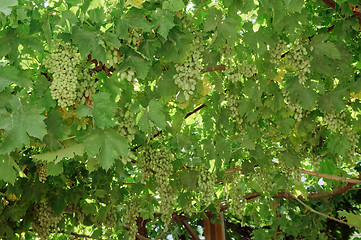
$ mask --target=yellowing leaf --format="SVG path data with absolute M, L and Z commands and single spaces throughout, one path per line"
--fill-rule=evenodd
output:
M 207 95 L 212 91 L 213 87 L 211 83 L 209 81 L 208 77 L 205 76 L 202 80 L 203 86 L 202 84 L 203 88 L 203 89 L 201 93 L 202 96 L 206 96 Z
M 146 1 L 144 0 L 127 0 L 126 5 L 126 6 L 128 5 L 132 5 L 134 7 L 138 8 L 142 8 L 142 3 Z

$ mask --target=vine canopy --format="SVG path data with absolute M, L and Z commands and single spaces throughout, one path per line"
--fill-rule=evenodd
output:
M 361 125 L 360 36 L 361 15 L 358 0 L 253 0 L 249 1 L 235 0 L 108 0 L 47 0 L 1 0 L 0 5 L 0 165 L 0 239 L 19 239 L 22 235 L 26 239 L 41 238 L 66 239 L 66 236 L 115 239 L 158 238 L 171 234 L 175 239 L 202 233 L 189 226 L 188 220 L 196 227 L 198 219 L 209 218 L 213 220 L 223 211 L 228 222 L 242 225 L 254 239 L 327 239 L 334 234 L 329 224 L 335 222 L 354 231 L 360 231 L 359 200 L 352 199 L 350 208 L 339 208 L 360 183 L 360 142 Z

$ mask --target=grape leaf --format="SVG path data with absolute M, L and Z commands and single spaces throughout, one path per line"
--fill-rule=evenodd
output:
M 76 112 L 78 117 L 93 116 L 94 120 L 94 126 L 104 129 L 106 127 L 111 127 L 115 126 L 114 113 L 115 108 L 117 107 L 116 103 L 110 99 L 110 94 L 108 93 L 102 92 L 93 95 L 93 101 L 94 105 L 93 108 L 83 105 L 79 107 L 78 108 Z
M 39 139 L 42 139 L 46 133 L 44 120 L 45 116 L 41 115 L 43 109 L 34 107 L 30 107 L 27 105 L 22 105 L 19 99 L 15 96 L 10 100 L 10 104 L 12 108 L 12 112 L 4 111 L 0 111 L 0 129 L 4 129 L 7 135 L 7 136 L 2 144 L 0 144 L 0 154 L 8 153 L 17 148 L 20 148 L 24 145 L 30 145 L 30 140 L 29 136 L 35 137 Z
M 182 0 L 170 0 L 172 1 L 167 1 L 163 2 L 162 7 L 164 10 L 167 9 L 173 11 L 179 11 L 186 7 L 185 6 Z
M 92 158 L 96 156 L 101 167 L 107 170 L 113 165 L 115 160 L 120 156 L 126 156 L 128 153 L 128 144 L 125 138 L 113 129 L 106 129 L 102 130 L 98 129 L 93 129 L 90 133 L 83 138 L 85 149 L 87 153 L 89 158 Z
M 57 164 L 53 163 L 55 162 L 50 162 L 49 164 L 48 162 L 47 170 L 47 174 L 50 176 L 57 176 L 61 174 L 62 172 L 63 174 L 63 166 L 61 162 Z
M 17 174 L 14 168 L 12 163 L 11 163 L 9 155 L 0 155 L 0 179 L 4 180 L 6 182 L 10 182 L 8 183 L 14 184 L 16 179 Z
M 123 18 L 125 20 L 126 20 L 129 25 L 130 26 L 136 29 L 138 28 L 143 29 L 145 30 L 143 31 L 150 31 L 152 27 L 152 25 L 151 23 L 147 21 L 145 12 L 143 11 L 145 10 L 135 8 L 131 8 Z
M 172 29 L 175 25 L 173 21 L 174 21 L 174 14 L 167 10 L 156 9 L 151 15 L 152 18 L 155 26 L 158 28 L 158 32 L 162 37 L 167 38 L 170 29 Z
M 361 215 L 356 215 L 352 213 L 346 212 L 348 211 L 342 210 L 344 211 L 338 211 L 338 213 L 341 217 L 345 217 L 347 218 L 347 222 L 351 224 L 356 226 L 361 229 Z
M 0 3 L 0 11 L 4 13 L 5 15 L 9 15 L 11 12 L 11 8 L 9 7 L 14 6 L 18 4 L 18 1 L 16 0 L 1 0 Z
M 30 81 L 25 80 L 20 77 L 19 75 L 19 71 L 13 66 L 2 66 L 4 67 L 0 67 L 0 92 L 2 92 L 10 83 L 14 83 L 20 86 L 27 87 L 31 87 Z
M 151 100 L 148 107 L 148 113 L 149 119 L 153 121 L 157 126 L 163 129 L 166 127 L 166 122 L 165 115 L 162 111 L 162 104 L 158 102 L 155 100 Z
M 47 163 L 53 162 L 56 164 L 60 162 L 63 158 L 72 158 L 75 156 L 82 156 L 84 153 L 84 148 L 83 144 L 77 143 L 78 144 L 73 144 L 65 148 L 57 150 L 58 151 L 53 151 L 41 154 L 31 156 L 32 158 L 37 160 L 38 161 L 49 162 Z

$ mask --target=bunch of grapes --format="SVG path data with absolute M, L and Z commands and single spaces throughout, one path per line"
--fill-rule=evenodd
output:
M 80 54 L 78 53 L 77 49 L 69 44 L 64 43 L 63 41 L 58 41 L 60 42 L 54 43 L 56 46 L 51 49 L 50 56 L 44 59 L 44 65 L 53 76 L 53 81 L 50 87 L 51 90 L 52 98 L 58 101 L 59 106 L 63 108 L 70 106 L 74 104 L 77 97 L 78 79 L 78 71 L 77 67 L 81 60 Z
M 232 50 L 230 47 L 226 47 L 223 51 L 224 53 L 224 57 L 223 55 L 225 67 L 225 73 L 230 82 L 234 83 L 234 84 L 240 81 L 241 77 L 241 74 L 239 70 L 239 67 L 236 67 L 232 56 Z
M 285 91 L 282 91 L 285 101 L 287 105 L 292 112 L 294 112 L 294 119 L 298 121 L 301 121 L 305 114 L 306 116 L 307 114 L 307 112 L 304 112 L 302 107 L 297 103 L 292 103 L 290 98 L 289 96 L 289 92 Z
M 123 80 L 127 80 L 128 82 L 132 82 L 135 78 L 135 74 L 134 70 L 130 69 L 127 70 L 120 73 L 120 79 Z
M 143 39 L 143 33 L 142 29 L 128 29 L 129 37 L 126 43 L 132 47 L 137 48 L 140 44 Z
M 119 108 L 118 109 L 116 113 L 117 118 L 118 116 L 119 121 L 118 126 L 118 130 L 122 136 L 124 136 L 128 141 L 130 143 L 134 140 L 136 131 L 137 131 L 136 127 L 136 123 L 134 119 L 134 114 L 131 112 L 130 107 L 130 103 L 126 103 L 123 109 Z
M 214 172 L 210 172 L 203 163 L 199 167 L 199 172 L 198 179 L 197 183 L 200 191 L 202 200 L 208 205 L 212 202 L 215 192 L 215 187 L 214 189 L 216 178 L 216 176 Z
M 120 55 L 116 49 L 112 50 L 111 51 L 108 47 L 106 50 L 106 60 L 108 65 L 109 63 L 109 66 L 114 66 L 118 64 L 119 62 L 120 64 L 121 59 Z
M 279 65 L 283 54 L 284 54 L 288 47 L 286 42 L 283 40 L 282 40 L 274 46 L 275 47 L 271 49 L 270 52 L 271 57 L 270 62 L 275 65 Z
M 177 86 L 182 89 L 186 102 L 193 95 L 196 87 L 197 81 L 201 79 L 201 71 L 202 69 L 200 52 L 202 51 L 202 48 L 200 39 L 196 38 L 193 43 L 196 46 L 201 46 L 195 51 L 193 51 L 183 64 L 176 64 L 175 66 L 177 73 L 173 77 Z
M 265 192 L 270 192 L 272 189 L 272 184 L 270 181 L 270 176 L 267 170 L 260 167 L 257 167 L 255 170 L 254 181 L 258 183 L 261 188 L 262 191 Z
M 85 103 L 85 98 L 89 97 L 91 92 L 93 93 L 95 92 L 98 85 L 99 84 L 95 81 L 95 77 L 91 75 L 90 70 L 85 66 L 83 66 L 79 68 L 78 75 L 78 81 L 77 98 L 76 100 L 83 104 Z
M 40 239 L 48 239 L 48 237 L 52 231 L 56 229 L 58 224 L 61 219 L 61 216 L 57 216 L 51 208 L 46 202 L 41 202 L 34 207 L 33 212 L 34 221 L 32 222 L 35 233 L 36 231 Z
M 345 112 L 342 112 L 342 113 L 338 115 L 333 111 L 332 111 L 328 113 L 324 113 L 323 121 L 327 124 L 327 128 L 331 131 L 335 133 L 340 132 L 338 133 L 344 134 L 348 136 L 348 140 L 350 144 L 349 153 L 349 158 L 353 160 L 355 158 L 354 153 L 359 141 L 358 135 L 355 132 L 345 121 L 345 116 L 346 118 Z
M 231 213 L 235 214 L 238 219 L 242 219 L 245 213 L 246 201 L 245 197 L 245 193 L 241 186 L 239 184 L 235 183 L 234 183 L 230 185 L 229 196 L 231 200 L 232 200 L 229 208 Z
M 37 171 L 38 177 L 40 182 L 45 183 L 45 180 L 46 182 L 48 171 L 47 173 L 48 168 L 48 164 L 46 163 L 39 163 L 37 166 Z
M 300 182 L 301 180 L 301 173 L 299 168 L 295 167 L 291 167 L 283 162 L 284 161 L 280 161 L 278 165 L 280 172 L 281 172 L 285 175 L 287 179 L 291 180 L 292 179 L 297 182 Z
M 231 116 L 232 120 L 234 120 L 237 124 L 241 124 L 243 120 L 242 119 L 240 115 L 238 110 L 240 102 L 238 96 L 232 93 L 229 93 L 227 100 L 228 101 L 227 105 L 231 112 Z
M 161 200 L 160 208 L 161 218 L 163 222 L 167 223 L 172 215 L 173 211 L 173 207 L 176 199 L 175 194 L 169 183 L 170 177 L 173 171 L 172 161 L 174 160 L 174 155 L 166 148 L 163 146 L 155 150 L 149 147 L 148 146 L 138 160 L 138 164 L 142 169 L 142 176 L 144 181 L 149 179 L 151 172 L 153 172 L 156 179 L 156 188 L 159 193 L 159 196 Z
M 299 76 L 299 82 L 300 84 L 304 84 L 307 79 L 306 75 L 310 73 L 311 64 L 310 66 L 311 59 L 308 55 L 308 51 L 300 42 L 296 42 L 292 47 L 292 48 L 287 56 L 287 60 L 289 61 L 290 66 L 294 68 L 298 74 Z
M 126 206 L 126 213 L 124 216 L 124 222 L 128 224 L 129 224 L 129 235 L 130 235 L 129 239 L 136 239 L 136 235 L 138 231 L 137 220 L 137 219 L 139 216 L 139 205 L 134 197 L 133 199 L 132 197 Z
M 240 70 L 239 70 L 246 78 L 250 78 L 256 74 L 257 74 L 257 70 L 255 66 L 251 64 L 246 61 L 243 61 L 243 62 L 240 67 Z

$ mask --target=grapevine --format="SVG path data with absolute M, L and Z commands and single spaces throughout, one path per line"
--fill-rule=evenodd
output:
M 294 119 L 298 121 L 301 121 L 304 116 L 307 115 L 307 111 L 306 113 L 301 106 L 297 103 L 292 103 L 290 99 L 289 94 L 287 91 L 282 91 L 285 101 L 285 102 L 289 108 L 294 114 Z
M 173 77 L 177 86 L 182 90 L 186 101 L 188 101 L 190 97 L 194 94 L 197 82 L 201 77 L 201 71 L 202 69 L 200 51 L 203 51 L 201 46 L 198 50 L 191 52 L 189 56 L 183 64 L 176 64 L 175 66 L 177 73 Z M 197 38 L 193 41 L 193 45 L 197 46 L 197 47 L 201 45 L 201 40 Z
M 256 74 L 257 72 L 257 71 L 256 67 L 246 61 L 244 61 L 241 65 L 239 70 L 246 78 L 250 78 Z
M 236 182 L 230 185 L 229 194 L 231 201 L 229 209 L 234 215 L 240 219 L 243 219 L 245 212 L 246 201 L 245 197 L 245 193 L 241 186 Z
M 311 67 L 310 63 L 311 59 L 310 58 L 307 50 L 300 42 L 296 42 L 292 47 L 288 55 L 287 54 L 287 58 L 291 67 L 295 69 L 299 77 L 299 82 L 300 84 L 304 84 L 307 79 L 307 74 L 310 74 L 310 67 Z
M 239 100 L 238 96 L 230 92 L 227 99 L 228 101 L 227 105 L 231 112 L 231 116 L 232 120 L 236 122 L 238 125 L 242 123 L 243 121 L 240 115 L 238 110 L 239 106 Z
M 234 66 L 236 65 L 233 60 L 232 55 L 232 49 L 231 49 L 228 47 L 227 47 L 222 51 L 224 52 L 224 56 L 223 56 L 226 67 L 225 68 L 225 73 L 227 77 L 230 81 L 231 82 L 235 84 L 240 81 L 241 77 L 241 71 L 240 71 L 238 66 Z
M 48 239 L 48 237 L 52 231 L 56 230 L 58 224 L 61 219 L 61 216 L 57 216 L 51 208 L 46 202 L 41 202 L 34 207 L 33 212 L 34 219 L 33 226 L 34 231 L 38 234 L 39 238 L 44 239 Z
M 122 136 L 124 136 L 128 141 L 130 143 L 134 140 L 135 136 L 135 134 L 137 131 L 136 127 L 136 123 L 134 119 L 134 114 L 131 112 L 129 103 L 126 103 L 123 109 L 119 108 L 116 114 L 116 116 L 118 116 L 119 121 L 118 126 L 118 130 Z

